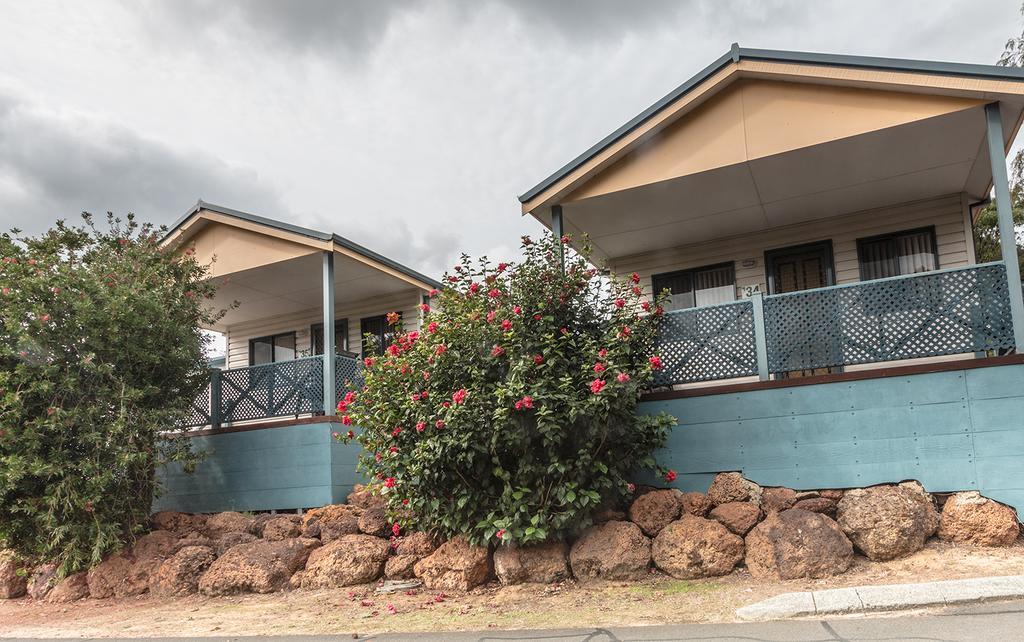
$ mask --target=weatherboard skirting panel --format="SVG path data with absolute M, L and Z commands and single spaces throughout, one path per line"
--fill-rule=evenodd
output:
M 672 431 L 666 448 L 658 454 L 659 462 L 680 474 L 673 485 L 685 491 L 707 491 L 707 482 L 717 472 L 740 471 L 750 479 L 767 486 L 788 486 L 796 489 L 849 488 L 916 478 L 932 493 L 974 489 L 1024 510 L 1024 469 L 1019 462 L 1024 450 L 1024 363 L 990 367 L 915 374 L 885 378 L 835 382 L 644 402 L 639 407 L 645 413 L 669 412 L 681 422 Z

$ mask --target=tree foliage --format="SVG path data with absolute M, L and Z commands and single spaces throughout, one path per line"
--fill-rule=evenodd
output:
M 563 536 L 589 524 L 591 514 L 604 500 L 618 498 L 632 491 L 631 477 L 641 469 L 657 469 L 652 452 L 664 444 L 673 417 L 636 415 L 639 393 L 652 383 L 652 372 L 662 364 L 652 351 L 662 310 L 645 299 L 637 283 L 602 276 L 588 263 L 587 255 L 568 254 L 563 277 L 559 255 L 563 240 L 548 237 L 536 242 L 523 237 L 523 262 L 490 265 L 485 257 L 473 262 L 466 255 L 446 280 L 449 287 L 434 297 L 434 309 L 425 304 L 422 331 L 397 332 L 397 339 L 381 357 L 365 360 L 365 388 L 338 404 L 344 422 L 361 427 L 357 438 L 352 430 L 343 439 L 356 438 L 363 447 L 361 465 L 383 492 L 398 526 L 466 536 L 477 543 L 497 538 L 526 544 Z M 397 313 L 389 321 L 401 324 Z
M 102 230 L 85 214 L 83 226 L 62 223 L 39 237 L 20 236 L 17 230 L 0 235 L 0 541 L 27 557 L 58 561 L 65 573 L 96 562 L 145 527 L 156 487 L 154 469 L 169 459 L 190 463 L 194 460 L 183 440 L 168 439 L 160 433 L 177 425 L 205 379 L 205 337 L 199 329 L 218 317 L 203 302 L 214 294 L 206 269 L 191 256 L 176 256 L 158 245 L 157 230 L 128 216 L 125 222 L 110 215 Z

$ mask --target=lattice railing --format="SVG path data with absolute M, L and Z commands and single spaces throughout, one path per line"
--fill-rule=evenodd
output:
M 753 306 L 749 300 L 713 306 L 673 311 L 664 314 L 658 340 L 658 351 L 665 367 L 656 373 L 655 385 L 663 385 L 757 375 L 757 366 Z
M 1005 269 L 1001 262 L 771 296 L 764 300 L 765 328 L 769 370 L 774 373 L 1003 349 L 1014 345 Z
M 261 365 L 211 372 L 211 383 L 206 385 L 191 407 L 183 427 L 190 427 L 323 412 L 323 363 L 321 355 Z M 336 397 L 342 396 L 346 390 L 358 388 L 362 385 L 360 363 L 354 357 L 337 355 L 335 361 Z

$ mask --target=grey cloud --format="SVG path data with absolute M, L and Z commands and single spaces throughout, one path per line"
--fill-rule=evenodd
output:
M 95 122 L 83 117 L 63 117 L 40 110 L 10 94 L 0 93 L 0 228 L 17 227 L 31 233 L 42 231 L 58 218 L 75 218 L 81 211 L 126 213 L 135 212 L 140 218 L 158 223 L 170 223 L 198 198 L 229 204 L 239 208 L 284 209 L 280 197 L 255 171 L 231 165 L 206 152 L 176 148 L 121 127 Z

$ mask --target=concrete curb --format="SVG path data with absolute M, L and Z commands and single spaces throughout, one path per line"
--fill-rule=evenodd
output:
M 912 584 L 864 586 L 804 592 L 785 593 L 738 609 L 735 614 L 739 619 L 748 621 L 767 620 L 806 616 L 858 613 L 895 610 L 969 603 L 990 600 L 1024 598 L 1024 576 L 1004 576 Z

